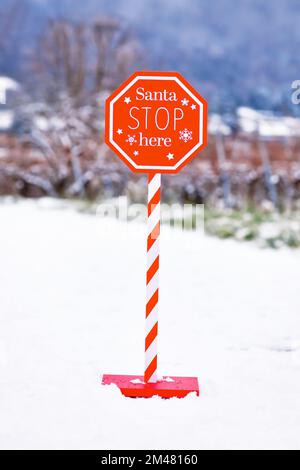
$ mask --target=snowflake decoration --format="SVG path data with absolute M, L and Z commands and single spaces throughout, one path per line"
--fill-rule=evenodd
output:
M 128 139 L 125 141 L 128 142 L 130 145 L 131 146 L 138 141 L 135 139 L 135 135 L 129 135 L 128 133 Z
M 185 128 L 184 130 L 180 131 L 179 132 L 179 139 L 184 141 L 186 143 L 191 140 L 192 140 L 192 131 Z

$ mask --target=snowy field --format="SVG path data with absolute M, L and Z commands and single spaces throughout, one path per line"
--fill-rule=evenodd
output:
M 164 401 L 160 399 L 138 400 L 124 398 L 117 389 L 100 385 L 102 373 L 141 374 L 143 370 L 145 277 L 145 227 L 133 224 L 128 226 L 67 210 L 51 209 L 29 202 L 15 204 L 0 204 L 1 295 L 0 324 L 0 449 L 300 449 L 300 252 L 261 250 L 251 245 L 208 238 L 195 233 L 182 233 L 164 228 L 162 240 L 159 372 L 164 375 L 195 375 L 199 377 L 201 396 Z

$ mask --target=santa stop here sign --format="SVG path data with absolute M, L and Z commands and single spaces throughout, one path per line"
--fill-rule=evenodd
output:
M 207 140 L 207 102 L 191 86 L 181 75 L 175 72 L 136 72 L 115 91 L 108 99 L 106 103 L 106 144 L 135 172 L 143 172 L 176 173 L 206 146 Z
M 145 367 L 143 376 L 116 375 L 104 374 L 102 381 L 103 385 L 116 384 L 124 395 L 130 397 L 148 397 L 158 395 L 164 398 L 176 397 L 181 399 L 191 392 L 199 395 L 198 379 L 194 377 L 160 377 L 158 373 L 158 318 L 160 249 L 159 245 L 160 229 L 161 173 L 176 173 L 207 145 L 207 102 L 189 84 L 181 75 L 175 72 L 136 72 L 113 93 L 106 101 L 106 121 L 105 140 L 109 147 L 135 172 L 148 173 L 147 236 L 146 303 Z

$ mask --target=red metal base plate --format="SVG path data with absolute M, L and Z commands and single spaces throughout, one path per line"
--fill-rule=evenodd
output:
M 199 397 L 199 390 L 198 379 L 193 377 L 164 377 L 156 383 L 144 383 L 144 379 L 143 376 L 126 375 L 108 375 L 104 374 L 102 378 L 102 385 L 116 385 L 126 397 L 139 398 L 149 398 L 155 396 L 159 396 L 163 398 L 174 398 L 172 397 L 182 398 L 186 397 L 189 393 L 195 393 Z

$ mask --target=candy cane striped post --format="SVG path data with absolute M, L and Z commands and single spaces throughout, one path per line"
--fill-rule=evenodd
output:
M 148 175 L 148 205 L 147 246 L 147 277 L 146 300 L 146 329 L 145 352 L 145 368 L 144 381 L 147 383 L 153 383 L 157 382 L 157 346 L 158 324 L 158 309 L 159 287 L 159 247 L 160 225 L 160 206 L 161 184 L 161 175 L 157 173 Z
M 171 377 L 167 378 L 163 377 L 158 380 L 157 369 L 157 358 L 158 314 L 159 284 L 159 247 L 160 225 L 160 207 L 161 185 L 161 174 L 149 174 L 148 181 L 148 225 L 147 248 L 147 279 L 146 326 L 145 353 L 145 364 L 144 381 L 143 376 L 129 375 L 103 375 L 102 382 L 103 385 L 117 385 L 123 394 L 128 397 L 140 397 L 147 398 L 157 395 L 163 398 L 170 398 L 172 397 L 183 398 L 194 391 L 199 397 L 199 386 L 197 377 Z

